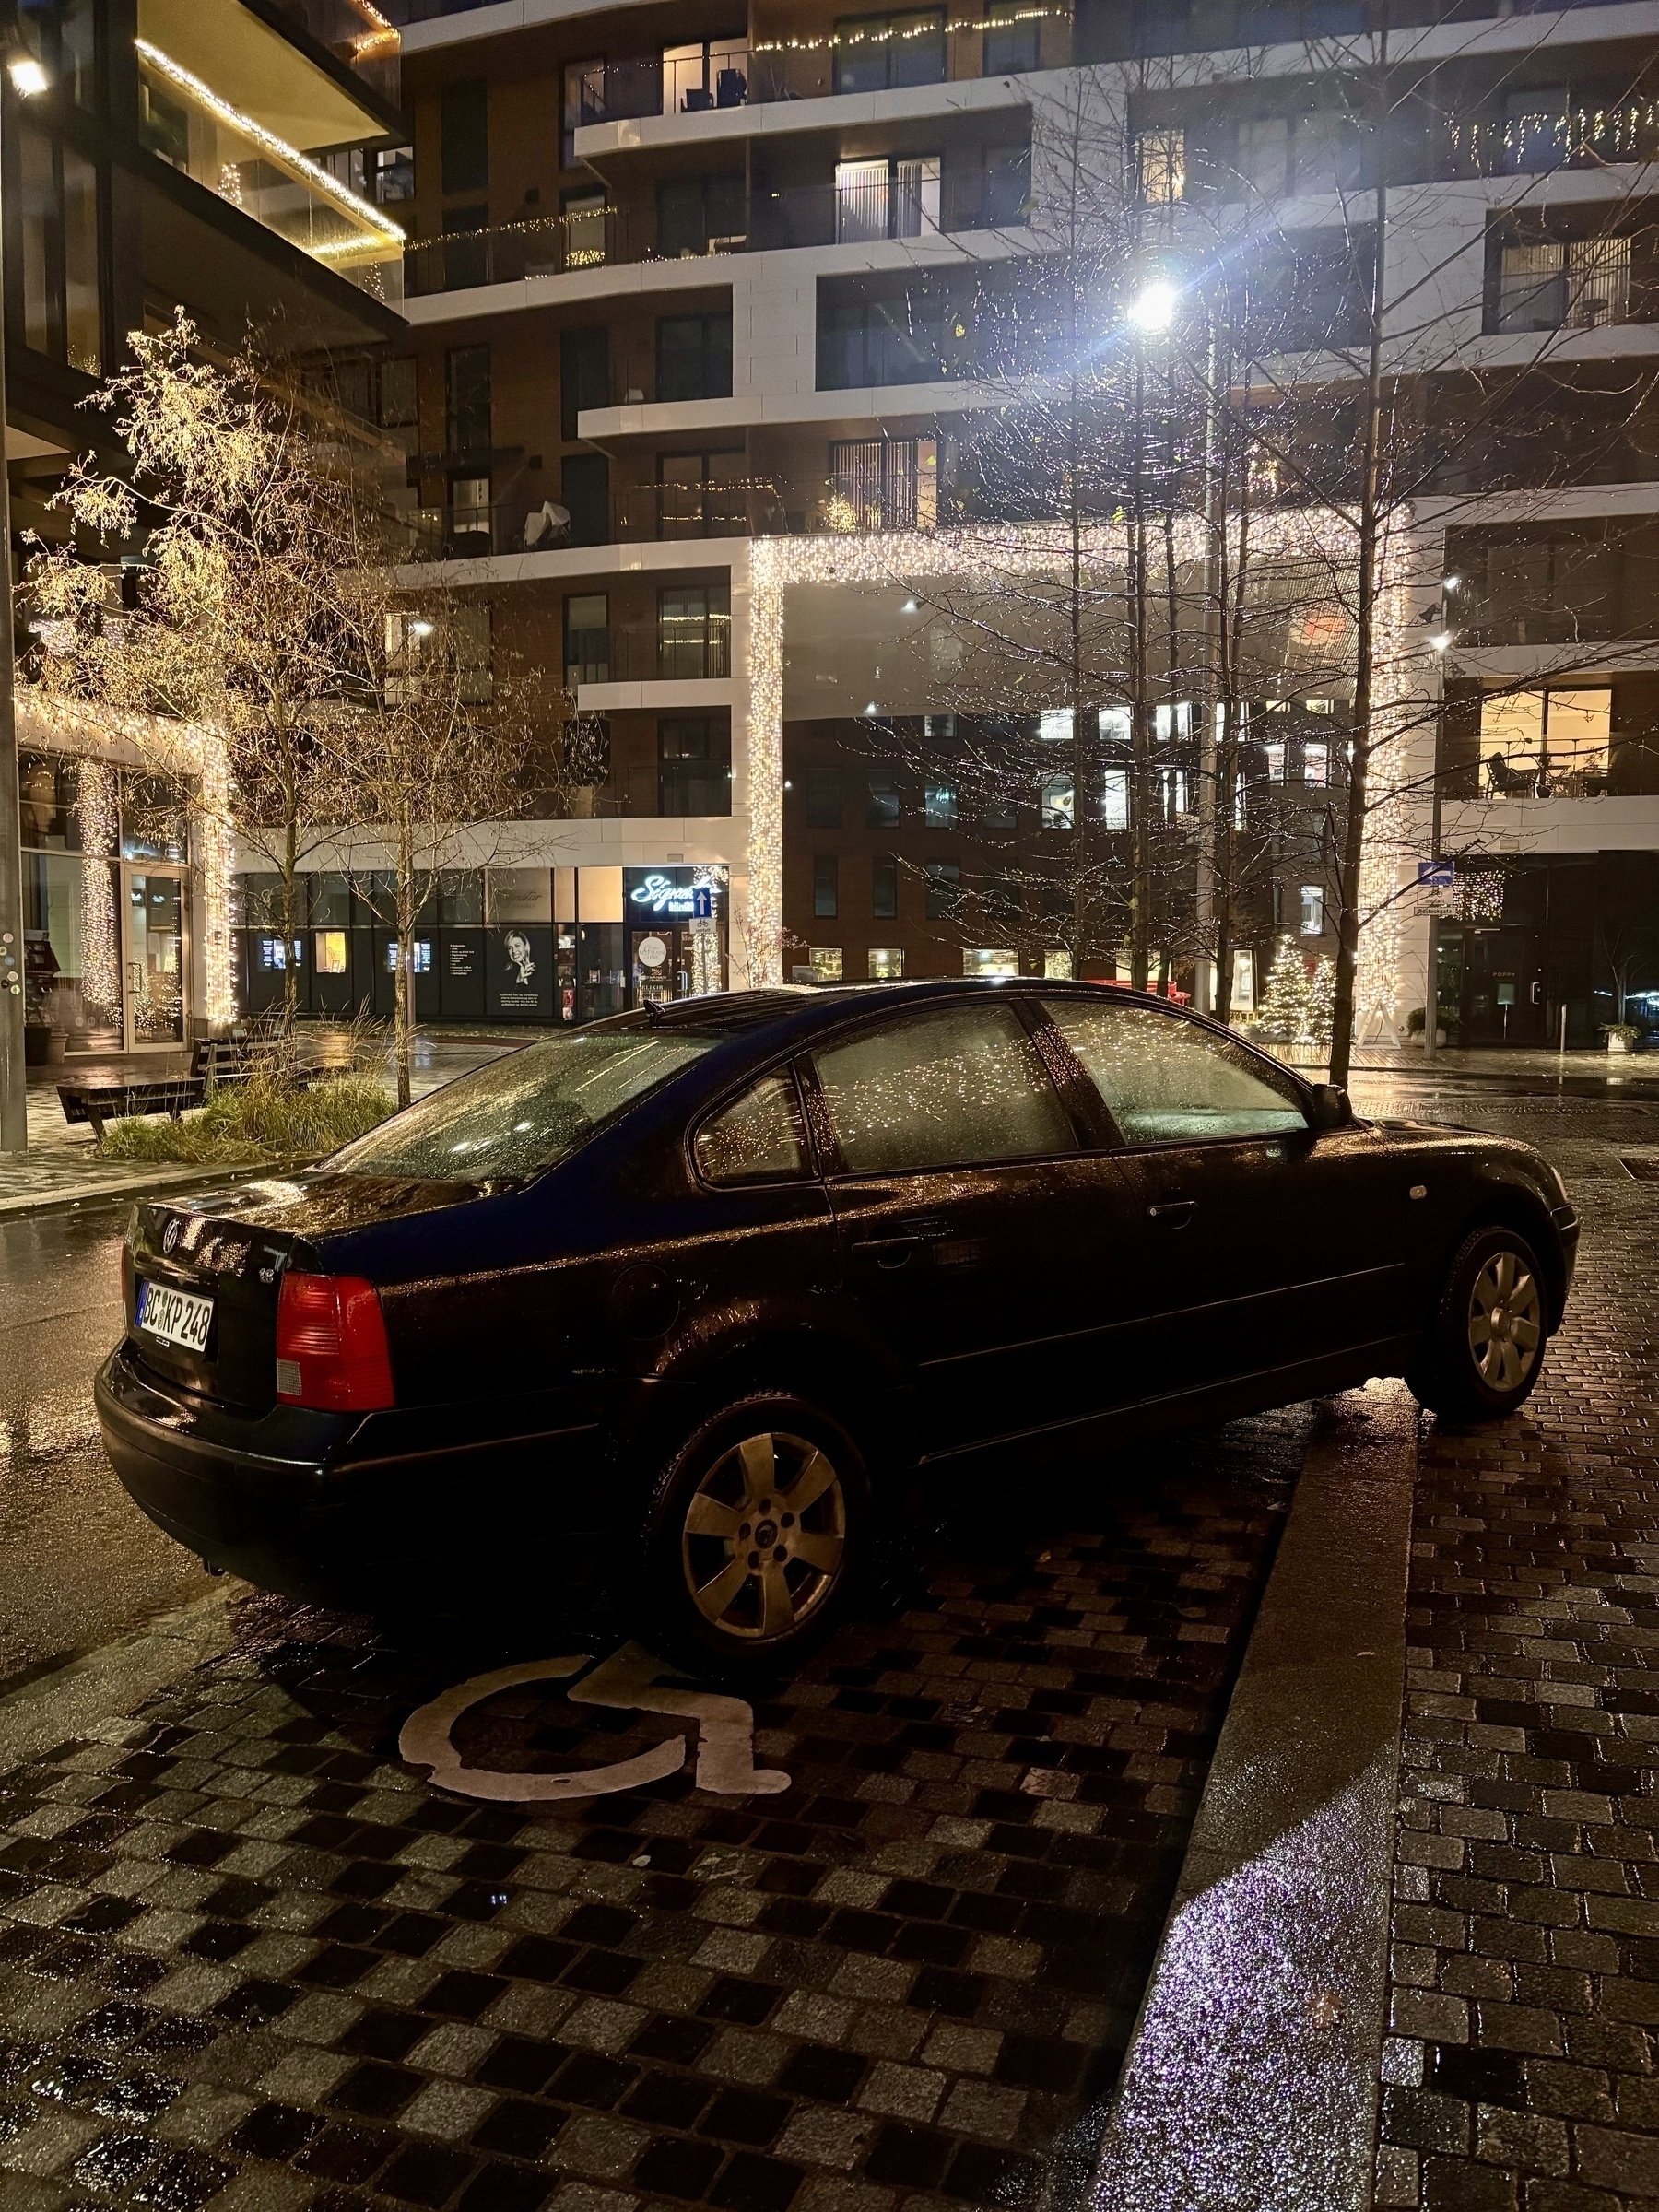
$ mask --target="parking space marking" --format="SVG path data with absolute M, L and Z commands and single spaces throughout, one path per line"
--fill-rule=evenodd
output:
M 569 1654 L 500 1669 L 469 1678 L 421 1707 L 405 1722 L 398 1741 L 399 1755 L 410 1764 L 429 1767 L 431 1784 L 465 1795 L 503 1802 L 557 1801 L 589 1798 L 634 1789 L 677 1772 L 686 1761 L 687 1739 L 679 1735 L 627 1759 L 563 1773 L 512 1772 L 468 1767 L 453 1743 L 453 1725 L 465 1712 L 501 1691 L 541 1681 L 567 1681 L 592 1667 L 592 1654 Z M 779 1770 L 756 1770 L 753 1761 L 754 1711 L 743 1699 L 692 1688 L 663 1685 L 658 1678 L 673 1671 L 665 1663 L 632 1641 L 621 1646 L 565 1693 L 571 1702 L 695 1720 L 698 1725 L 697 1786 L 713 1794 L 737 1796 L 778 1794 L 791 1787 L 791 1776 Z

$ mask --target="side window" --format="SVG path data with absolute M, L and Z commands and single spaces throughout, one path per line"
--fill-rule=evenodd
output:
M 698 1169 L 705 1180 L 719 1186 L 800 1179 L 810 1174 L 805 1129 L 794 1081 L 786 1073 L 766 1077 L 699 1130 L 695 1144 Z
M 1288 1077 L 1281 1078 L 1240 1048 L 1187 1020 L 1128 1004 L 1054 999 L 1044 1007 L 1109 1108 L 1128 1143 L 1139 1144 L 1257 1135 L 1307 1127 L 1297 1088 Z
M 1076 1148 L 1070 1124 L 1038 1053 L 1012 1006 L 990 1004 L 942 1007 L 867 1030 L 816 1053 L 814 1061 L 843 1159 L 852 1171 L 901 1171 L 1046 1156 Z

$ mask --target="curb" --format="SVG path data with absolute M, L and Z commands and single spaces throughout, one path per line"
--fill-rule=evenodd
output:
M 1218 1744 L 1171 1908 L 1108 2121 L 1087 2203 L 1091 2212 L 1361 2212 L 1371 2203 L 1405 1674 L 1406 1605 L 1418 1410 L 1402 1382 L 1377 1382 L 1323 1406 Z

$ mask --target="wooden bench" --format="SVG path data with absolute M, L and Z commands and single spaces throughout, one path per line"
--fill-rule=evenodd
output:
M 105 1121 L 165 1112 L 176 1121 L 183 1110 L 202 1104 L 206 1094 L 206 1079 L 193 1075 L 145 1080 L 59 1084 L 56 1088 L 67 1124 L 90 1124 L 97 1140 L 102 1141 Z

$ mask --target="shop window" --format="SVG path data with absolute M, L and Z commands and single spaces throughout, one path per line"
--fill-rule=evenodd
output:
M 344 975 L 347 971 L 347 932 L 342 929 L 314 931 L 314 971 L 321 975 Z
M 872 917 L 876 919 L 897 919 L 899 908 L 899 864 L 895 855 L 876 855 L 872 861 Z
M 814 918 L 820 922 L 833 922 L 841 910 L 841 865 L 833 853 L 815 853 L 812 857 L 812 910 Z
M 970 977 L 1002 979 L 1018 977 L 1019 971 L 1018 954 L 1014 948 L 972 948 L 964 950 L 962 959 L 964 975 Z
M 841 982 L 843 972 L 843 958 L 842 947 L 811 947 L 809 956 L 812 977 L 815 982 Z
M 868 976 L 871 981 L 901 980 L 904 972 L 904 955 L 901 947 L 870 947 L 868 954 Z

